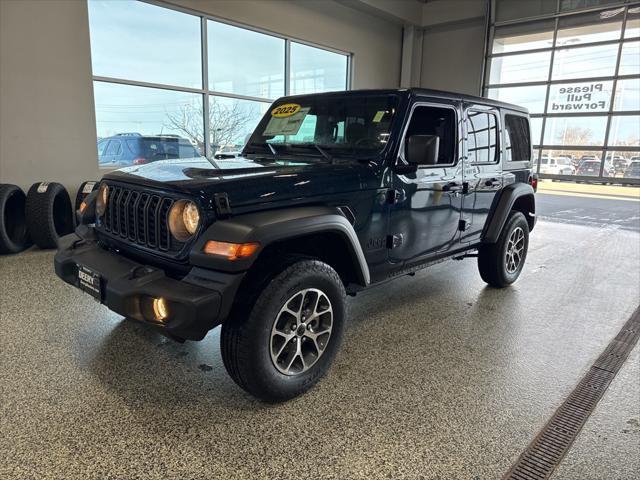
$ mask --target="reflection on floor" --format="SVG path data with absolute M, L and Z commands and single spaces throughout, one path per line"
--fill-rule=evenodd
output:
M 540 221 L 532 236 L 530 256 L 521 280 L 511 288 L 497 291 L 482 284 L 473 261 L 442 263 L 429 270 L 368 291 L 351 300 L 351 316 L 341 354 L 329 376 L 309 394 L 283 405 L 266 406 L 245 395 L 226 375 L 220 359 L 217 329 L 202 342 L 178 344 L 107 311 L 88 297 L 57 280 L 52 271 L 52 253 L 36 251 L 0 259 L 0 383 L 1 387 L 0 418 L 0 479 L 116 478 L 335 479 L 419 478 L 478 479 L 500 478 L 637 306 L 640 295 L 640 235 L 615 227 L 596 228 Z M 564 479 L 617 478 L 632 478 L 640 469 L 637 453 L 640 444 L 637 360 L 636 350 L 593 415 L 557 476 Z

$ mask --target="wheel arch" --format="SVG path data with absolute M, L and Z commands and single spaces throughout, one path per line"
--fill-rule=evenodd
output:
M 346 284 L 350 282 L 365 286 L 370 283 L 370 274 L 363 251 L 354 228 L 349 221 L 337 208 L 321 206 L 298 207 L 245 214 L 214 222 L 201 236 L 195 244 L 190 254 L 190 262 L 195 265 L 216 270 L 239 272 L 249 270 L 256 263 L 264 263 L 265 259 L 283 254 L 295 254 L 312 256 L 326 262 L 336 270 Z M 233 261 L 217 258 L 203 253 L 204 244 L 209 240 L 213 240 L 237 243 L 260 242 L 260 250 L 255 257 Z
M 536 221 L 535 212 L 535 199 L 533 187 L 525 183 L 514 183 L 503 188 L 500 194 L 496 196 L 492 205 L 490 215 L 482 235 L 482 243 L 495 243 L 498 239 L 511 211 L 516 210 L 523 213 L 529 226 L 529 231 L 533 230 Z

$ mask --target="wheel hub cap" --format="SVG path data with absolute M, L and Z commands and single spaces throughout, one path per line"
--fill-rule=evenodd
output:
M 512 231 L 507 244 L 505 259 L 506 269 L 508 273 L 512 274 L 517 271 L 522 261 L 525 243 L 525 237 L 523 229 L 521 227 L 517 227 Z
M 281 308 L 273 324 L 270 339 L 270 353 L 272 361 L 277 370 L 286 375 L 296 375 L 304 372 L 313 366 L 323 354 L 330 339 L 333 323 L 333 314 L 331 302 L 326 294 L 320 290 L 311 288 L 302 290 L 290 297 Z

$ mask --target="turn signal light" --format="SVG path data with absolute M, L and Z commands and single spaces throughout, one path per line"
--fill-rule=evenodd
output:
M 258 249 L 260 245 L 258 242 L 240 243 L 242 244 L 216 241 L 208 241 L 205 245 L 203 251 L 207 254 L 221 256 L 233 261 L 242 258 L 246 258 L 252 256 Z

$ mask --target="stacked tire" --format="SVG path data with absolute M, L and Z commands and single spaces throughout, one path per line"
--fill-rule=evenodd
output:
M 99 188 L 99 182 L 95 181 L 84 181 L 80 186 L 77 192 L 75 200 L 74 208 L 74 212 L 76 212 L 79 210 L 82 202 L 88 195 Z M 74 213 L 73 218 L 75 227 L 77 225 L 77 215 Z
M 80 186 L 78 190 L 76 195 L 74 207 L 74 211 L 77 211 L 79 209 L 82 202 L 88 195 L 99 188 L 99 182 L 95 181 L 84 181 Z
M 26 222 L 29 233 L 34 243 L 42 249 L 52 249 L 57 247 L 58 239 L 62 236 L 72 233 L 74 226 L 72 204 L 68 193 L 64 186 L 59 183 L 40 182 L 32 185 L 28 192 L 26 202 Z
M 17 253 L 22 251 L 29 247 L 32 243 L 28 232 L 26 218 L 26 198 L 24 193 L 20 188 L 15 185 L 7 184 L 0 184 L 0 254 L 8 254 Z

